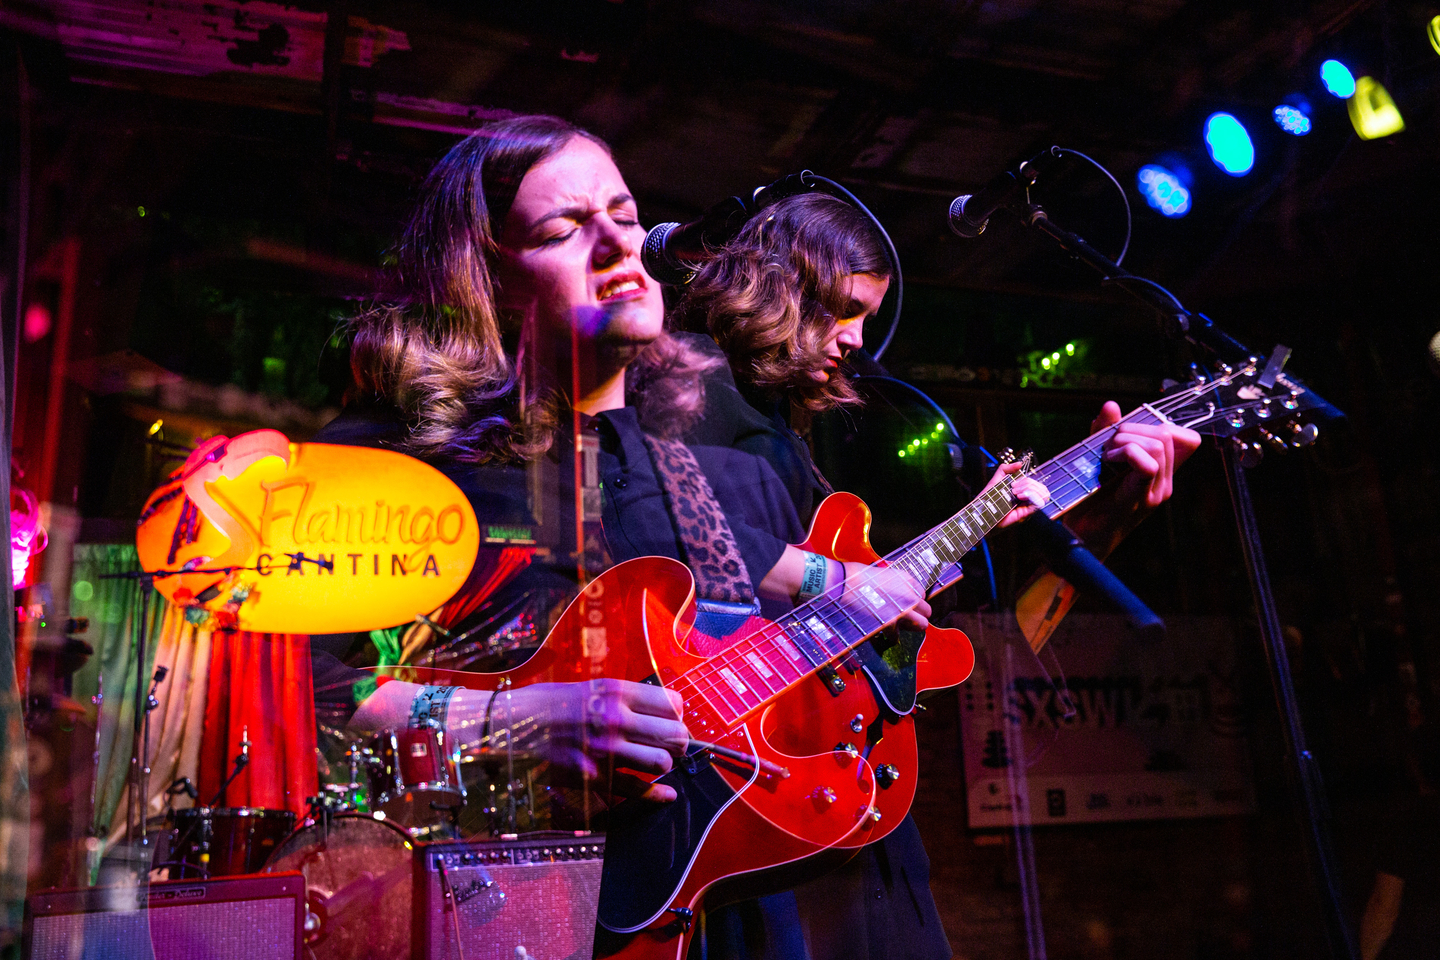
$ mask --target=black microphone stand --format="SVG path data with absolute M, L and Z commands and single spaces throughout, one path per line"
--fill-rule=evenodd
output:
M 1221 446 L 1234 513 L 1267 659 L 1267 666 L 1285 738 L 1287 773 L 1305 816 L 1303 835 L 1317 885 L 1321 888 L 1327 937 L 1332 957 L 1356 960 L 1355 941 L 1343 909 L 1328 827 L 1329 814 L 1318 764 L 1306 742 L 1247 479 L 1246 470 L 1258 463 L 1258 447 L 1236 441 Z M 1055 224 L 1040 206 L 1032 203 L 1017 209 L 1023 223 L 1055 241 L 1073 257 L 1102 274 L 1101 284 L 1115 284 L 1158 314 L 1162 331 L 1174 340 L 1182 338 L 1222 364 L 1247 364 L 1258 356 L 1215 325 L 1208 317 L 1188 311 L 1172 293 L 1157 283 L 1126 271 L 1077 235 Z M 1289 353 L 1288 348 L 1276 347 L 1261 379 L 1262 386 L 1270 387 Z M 1338 419 L 1344 415 L 1322 400 L 1315 414 L 1322 419 Z

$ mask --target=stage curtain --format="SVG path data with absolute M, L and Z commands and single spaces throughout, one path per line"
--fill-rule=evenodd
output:
M 103 691 L 97 722 L 97 761 L 91 834 L 107 840 L 91 852 L 88 866 L 92 883 L 97 876 L 101 857 L 108 846 L 124 839 L 129 805 L 135 686 L 135 642 L 138 630 L 140 589 L 136 580 L 101 578 L 105 574 L 124 573 L 139 569 L 134 545 L 82 544 L 76 547 L 72 583 L 85 584 L 72 598 L 72 614 L 90 618 L 90 628 L 84 636 L 96 652 L 74 677 L 73 698 L 86 704 Z M 166 805 L 165 789 L 181 776 L 197 782 L 210 660 L 211 634 L 184 621 L 183 612 L 153 592 L 150 598 L 150 634 L 146 639 L 146 669 L 147 685 L 157 666 L 165 666 L 168 674 L 155 690 L 160 706 L 151 713 L 149 739 L 151 771 L 146 817 L 161 813 Z M 177 806 L 190 806 L 190 801 L 182 797 Z
M 133 749 L 134 699 L 136 678 L 135 649 L 140 623 L 140 583 L 131 579 L 103 579 L 108 575 L 138 571 L 138 560 L 133 544 L 76 544 L 74 556 L 72 615 L 89 618 L 90 627 L 83 637 L 95 650 L 89 661 L 74 675 L 73 697 L 82 703 L 100 700 L 97 721 L 96 765 L 91 830 L 94 837 L 108 836 L 127 786 Z M 148 679 L 152 673 L 163 616 L 159 594 L 151 594 L 150 634 L 146 638 L 146 662 L 141 673 Z M 91 850 L 90 864 L 92 880 L 97 875 L 103 844 Z M 123 834 L 123 819 L 118 822 Z
M 216 632 L 213 639 L 200 768 L 200 793 L 205 802 L 214 796 L 231 770 L 244 738 L 250 740 L 249 763 L 229 787 L 222 802 L 224 806 L 290 810 L 302 817 L 307 811 L 306 798 L 317 793 L 316 726 L 308 635 Z
M 202 742 L 212 638 L 211 631 L 198 629 L 185 621 L 182 608 L 160 601 L 162 606 L 160 630 L 153 640 L 156 647 L 150 675 L 161 665 L 167 669 L 166 679 L 157 686 L 155 696 L 160 705 L 152 712 L 148 739 L 151 771 L 145 817 L 150 818 L 163 813 L 171 799 L 165 794 L 168 787 L 182 777 L 198 783 L 198 763 Z M 111 819 L 108 843 L 123 841 L 131 792 L 123 789 Z M 180 796 L 175 802 L 176 807 L 184 808 L 193 805 L 188 797 Z M 154 594 L 152 604 L 160 598 Z

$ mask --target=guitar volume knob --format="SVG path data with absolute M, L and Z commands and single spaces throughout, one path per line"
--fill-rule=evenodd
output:
M 879 766 L 875 772 L 877 782 L 882 789 L 887 789 L 898 781 L 900 775 L 897 767 L 892 764 L 887 763 Z

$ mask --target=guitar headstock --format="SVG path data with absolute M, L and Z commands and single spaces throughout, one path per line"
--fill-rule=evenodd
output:
M 1239 367 L 1223 366 L 1211 374 L 1197 372 L 1194 382 L 1169 389 L 1160 404 L 1171 421 L 1217 438 L 1231 438 L 1248 453 L 1258 455 L 1265 446 L 1278 450 L 1300 448 L 1314 442 L 1320 432 L 1316 421 L 1335 419 L 1342 415 L 1297 378 L 1271 368 L 1277 366 L 1254 358 Z

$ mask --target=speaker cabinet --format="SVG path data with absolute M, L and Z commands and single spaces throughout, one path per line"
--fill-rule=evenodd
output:
M 208 880 L 159 882 L 132 887 L 107 887 L 43 892 L 28 898 L 26 914 L 27 956 L 33 960 L 190 960 L 201 956 L 213 960 L 299 960 L 305 907 L 304 879 L 299 872 Z
M 414 956 L 417 960 L 519 960 L 527 957 L 548 960 L 591 960 L 604 848 L 604 837 L 565 835 L 476 843 L 435 843 L 416 849 Z

